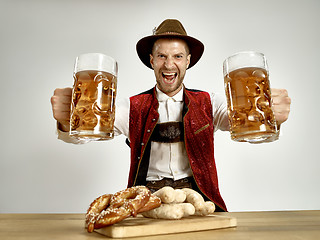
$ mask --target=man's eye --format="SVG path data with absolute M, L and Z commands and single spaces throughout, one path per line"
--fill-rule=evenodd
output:
M 178 58 L 178 59 L 182 58 L 182 55 L 177 55 L 176 58 Z
M 164 58 L 165 56 L 161 54 L 159 54 L 158 57 L 160 58 Z

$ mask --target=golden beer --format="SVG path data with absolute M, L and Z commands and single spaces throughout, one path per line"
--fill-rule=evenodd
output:
M 71 136 L 84 139 L 95 140 L 105 140 L 112 139 L 114 136 L 113 128 L 114 130 L 115 106 L 115 101 L 117 89 L 117 77 L 109 72 L 98 70 L 81 70 L 79 71 L 75 71 L 74 76 L 74 83 L 72 97 L 70 125 L 71 125 L 70 134 Z
M 226 96 L 227 98 L 228 110 L 231 138 L 236 141 L 244 141 L 253 143 L 257 143 L 267 141 L 272 141 L 276 139 L 278 135 L 277 125 L 275 119 L 271 106 L 271 96 L 268 72 L 266 66 L 260 67 L 252 66 L 233 69 L 229 72 L 226 70 L 224 78 Z

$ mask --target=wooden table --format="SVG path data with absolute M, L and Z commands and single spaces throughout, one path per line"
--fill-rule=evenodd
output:
M 142 239 L 158 240 L 183 239 L 187 240 L 200 239 L 215 240 L 213 239 L 226 240 L 232 239 L 259 240 L 280 240 L 289 239 L 287 240 L 305 239 L 320 240 L 320 209 L 313 211 L 286 211 L 264 212 L 240 212 L 216 213 L 224 216 L 231 216 L 237 218 L 238 227 L 232 228 L 185 233 L 162 235 L 134 238 L 126 238 L 129 240 Z M 95 239 L 108 239 L 108 238 L 95 232 L 88 234 L 84 228 L 84 214 L 0 214 L 0 240 L 13 239 L 30 239 L 34 240 L 39 239 L 66 239 L 70 240 Z

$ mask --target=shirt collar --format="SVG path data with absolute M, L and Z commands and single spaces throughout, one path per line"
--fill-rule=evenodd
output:
M 182 102 L 183 100 L 183 88 L 185 87 L 182 87 L 180 91 L 175 95 L 172 97 L 170 97 L 164 93 L 156 86 L 156 92 L 158 101 L 161 102 L 166 101 L 171 98 L 175 101 L 178 102 Z

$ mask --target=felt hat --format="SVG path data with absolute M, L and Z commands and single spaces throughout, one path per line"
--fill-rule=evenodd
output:
M 136 48 L 139 57 L 142 62 L 148 67 L 152 69 L 150 62 L 150 55 L 152 51 L 153 45 L 155 41 L 161 38 L 176 38 L 184 40 L 188 45 L 191 56 L 190 64 L 188 68 L 190 68 L 196 64 L 201 57 L 203 53 L 204 49 L 204 45 L 198 40 L 192 37 L 187 35 L 186 31 L 183 26 L 178 20 L 174 19 L 166 19 L 153 31 L 153 35 L 145 37 L 138 41 Z

